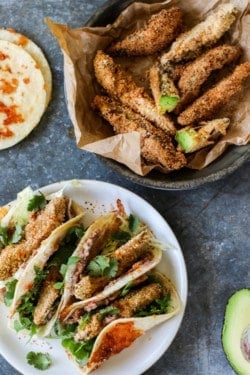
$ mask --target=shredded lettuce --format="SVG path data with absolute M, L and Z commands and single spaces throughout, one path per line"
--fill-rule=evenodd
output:
M 14 201 L 9 211 L 2 220 L 1 222 L 1 226 L 5 227 L 9 226 L 12 221 L 13 223 L 14 224 L 18 224 L 22 226 L 27 224 L 29 220 L 29 212 L 27 208 L 28 207 L 28 203 L 30 200 L 34 195 L 34 194 L 33 190 L 29 187 L 28 187 L 23 190 L 17 194 L 17 198 L 15 202 Z

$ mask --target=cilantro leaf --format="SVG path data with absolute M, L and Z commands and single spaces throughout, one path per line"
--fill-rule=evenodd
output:
M 4 227 L 0 226 L 0 240 L 3 245 L 6 246 L 9 244 L 8 232 L 8 228 L 6 227 Z
M 108 256 L 98 255 L 91 261 L 87 267 L 87 270 L 90 276 L 96 277 L 101 276 L 106 276 L 110 278 L 114 278 L 116 274 L 118 269 L 118 262 L 115 258 L 110 258 L 106 257 Z
M 62 264 L 60 265 L 60 269 L 59 271 L 60 273 L 63 277 L 64 278 L 67 271 L 69 265 L 72 265 L 78 262 L 81 258 L 76 256 L 72 256 L 68 258 L 67 264 Z M 62 289 L 64 285 L 64 280 L 62 281 L 57 282 L 54 284 L 54 288 L 58 290 Z M 60 262 L 60 256 L 58 259 L 54 259 L 51 263 L 50 265 L 56 265 L 58 266 Z
M 33 320 L 33 316 L 35 308 L 38 298 L 40 289 L 43 282 L 47 275 L 47 271 L 43 270 L 36 266 L 34 268 L 36 275 L 33 284 L 32 288 L 25 294 L 21 298 L 20 303 L 17 309 L 19 313 L 19 319 L 20 323 L 23 327 L 25 329 L 29 330 L 30 334 L 32 335 L 36 333 L 37 327 Z
M 61 324 L 59 320 L 56 320 L 54 327 L 54 332 L 57 338 L 71 338 L 74 336 L 77 325 L 77 323 L 71 324 Z
M 59 271 L 62 276 L 65 277 L 66 271 L 67 273 L 67 268 L 68 268 L 66 264 L 62 264 L 60 267 L 60 271 Z
M 92 313 L 88 312 L 84 314 L 81 318 L 79 325 L 80 328 L 83 328 L 90 320 L 91 314 Z
M 69 228 L 64 239 L 60 245 L 59 249 L 53 254 L 48 263 L 48 266 L 55 266 L 59 267 L 63 264 L 67 265 L 67 262 L 70 262 L 70 264 L 74 264 L 74 262 L 76 262 L 81 259 L 77 257 L 71 258 L 72 253 L 74 250 L 77 244 L 78 239 L 81 237 L 84 231 L 83 227 L 79 226 L 74 226 L 70 228 Z
M 14 279 L 6 283 L 5 288 L 6 286 L 6 291 L 4 295 L 4 303 L 7 307 L 11 306 L 14 296 L 16 286 L 17 282 L 17 279 Z
M 118 261 L 116 259 L 112 258 L 110 258 L 110 261 L 109 268 L 105 269 L 104 272 L 104 276 L 106 276 L 110 278 L 114 278 L 115 277 L 118 270 Z
M 120 246 L 124 244 L 130 240 L 131 238 L 131 234 L 129 232 L 121 230 L 118 231 L 112 234 L 111 238 L 113 239 L 111 240 L 115 240 L 118 241 Z
M 123 288 L 121 292 L 120 296 L 124 297 L 125 296 L 129 293 L 131 288 L 132 288 L 133 284 L 133 282 L 131 279 Z
M 26 357 L 28 364 L 32 365 L 36 368 L 41 370 L 45 370 L 49 368 L 51 366 L 52 362 L 51 358 L 50 358 L 49 354 L 46 354 L 39 352 L 30 351 L 27 355 Z
M 60 290 L 64 285 L 64 281 L 60 281 L 62 282 L 58 282 L 54 283 L 53 287 L 57 290 Z
M 54 327 L 54 330 L 57 338 L 62 338 L 61 344 L 64 348 L 68 350 L 75 358 L 77 362 L 81 365 L 85 365 L 88 361 L 95 341 L 95 337 L 94 339 L 87 340 L 83 342 L 76 342 L 74 339 L 75 332 L 78 325 L 78 323 L 70 324 L 63 324 L 57 320 Z M 88 322 L 91 313 L 84 314 L 80 323 L 84 325 Z
M 166 295 L 161 298 L 157 299 L 144 309 L 138 310 L 135 315 L 135 316 L 140 317 L 152 315 L 156 315 L 165 314 L 168 310 L 171 300 L 171 295 L 172 294 L 168 293 Z
M 108 268 L 109 266 L 109 258 L 105 256 L 99 255 L 98 255 L 91 261 L 90 262 L 87 267 L 87 271 L 88 271 L 90 276 L 103 276 L 104 274 L 104 270 Z
M 76 241 L 82 237 L 85 231 L 86 230 L 82 227 L 84 226 L 74 226 L 70 228 L 69 228 L 66 235 L 64 243 L 65 242 L 67 244 L 72 244 L 74 245 Z
M 42 209 L 46 206 L 47 202 L 47 201 L 44 195 L 40 191 L 39 194 L 35 195 L 29 200 L 27 208 L 28 211 L 37 211 Z
M 96 339 L 92 339 L 81 342 L 77 342 L 72 338 L 66 338 L 62 340 L 62 346 L 68 350 L 76 359 L 76 360 L 80 365 L 84 365 L 87 363 L 91 353 L 95 340 Z
M 15 230 L 13 234 L 12 233 L 11 242 L 12 243 L 14 244 L 17 243 L 21 240 L 22 236 L 23 229 L 21 225 L 17 224 L 15 228 Z
M 80 260 L 81 260 L 81 258 L 77 256 L 72 256 L 68 258 L 67 264 L 61 264 L 60 269 L 60 273 L 64 278 L 65 276 L 65 275 L 69 266 L 75 264 Z
M 108 306 L 99 310 L 98 314 L 98 318 L 100 321 L 104 320 L 104 319 L 106 316 L 117 315 L 120 313 L 120 309 L 115 307 L 111 305 L 109 306 Z
M 22 330 L 24 329 L 24 327 L 20 322 L 19 320 L 15 320 L 14 323 L 14 329 L 17 333 Z
M 80 259 L 81 261 L 81 258 L 77 256 L 73 256 L 69 257 L 67 264 L 68 266 L 71 265 L 76 264 Z
M 138 217 L 131 214 L 129 216 L 128 222 L 129 230 L 133 233 L 135 233 L 137 231 L 139 224 L 139 219 Z
M 0 242 L 5 246 L 6 246 L 13 243 L 13 244 L 17 243 L 21 240 L 22 236 L 23 229 L 21 225 L 17 224 L 15 228 L 14 232 L 10 233 L 11 232 L 8 227 L 1 227 L 0 225 Z

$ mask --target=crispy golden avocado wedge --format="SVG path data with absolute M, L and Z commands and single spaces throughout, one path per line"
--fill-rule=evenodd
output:
M 219 119 L 215 119 L 210 121 L 206 121 L 200 122 L 198 127 L 193 127 L 189 126 L 184 128 L 177 131 L 175 138 L 178 143 L 178 149 L 179 149 L 186 153 L 191 153 L 201 149 L 208 146 L 213 145 L 220 135 L 225 135 L 228 127 L 229 127 L 230 121 L 228 118 L 221 118 Z
M 176 315 L 180 311 L 181 303 L 179 296 L 171 280 L 159 272 L 153 271 L 149 273 L 145 273 L 143 278 L 135 279 L 123 289 L 104 307 L 98 308 L 87 313 L 83 311 L 77 325 L 68 325 L 63 328 L 61 326 L 61 332 L 70 332 L 70 335 L 65 335 L 62 341 L 62 345 L 65 349 L 68 355 L 78 367 L 82 374 L 87 374 L 99 367 L 102 363 L 131 345 L 138 338 L 151 328 L 166 321 Z

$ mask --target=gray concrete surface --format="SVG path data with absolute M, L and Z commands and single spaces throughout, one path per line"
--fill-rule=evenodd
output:
M 76 147 L 65 103 L 63 84 L 63 60 L 58 46 L 44 22 L 44 17 L 50 17 L 57 22 L 70 24 L 75 27 L 83 25 L 96 9 L 105 2 L 101 0 L 94 0 L 90 2 L 83 0 L 18 0 L 0 0 L 0 26 L 13 28 L 29 36 L 42 47 L 51 65 L 53 76 L 53 98 L 47 111 L 38 127 L 24 141 L 12 148 L 0 152 L 0 205 L 14 199 L 17 192 L 27 185 L 37 188 L 60 180 L 77 178 L 103 180 L 123 186 L 140 195 L 155 207 L 169 223 L 181 244 L 188 271 L 189 285 L 188 302 L 182 325 L 170 348 L 155 365 L 144 374 L 149 375 L 229 375 L 234 373 L 227 362 L 221 346 L 221 333 L 224 311 L 227 299 L 237 289 L 250 286 L 249 259 L 249 233 L 250 219 L 249 184 L 250 163 L 245 164 L 233 174 L 221 180 L 191 191 L 164 191 L 152 189 L 133 184 L 106 167 L 97 156 L 81 151 Z M 18 375 L 17 371 L 0 356 L 0 375 Z

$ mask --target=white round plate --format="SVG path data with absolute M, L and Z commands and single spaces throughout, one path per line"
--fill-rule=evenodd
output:
M 95 371 L 92 375 L 138 375 L 144 372 L 160 358 L 170 345 L 180 326 L 185 309 L 187 294 L 187 276 L 185 264 L 180 246 L 173 232 L 163 217 L 147 202 L 132 192 L 118 186 L 103 182 L 91 180 L 76 180 L 57 183 L 38 189 L 47 195 L 65 187 L 64 192 L 66 196 L 72 197 L 75 201 L 83 206 L 86 212 L 85 219 L 87 225 L 96 217 L 116 207 L 116 199 L 120 199 L 125 207 L 127 213 L 136 215 L 149 226 L 160 241 L 168 244 L 168 248 L 164 253 L 159 267 L 174 283 L 179 293 L 182 303 L 181 312 L 175 317 L 152 329 L 133 343 L 133 345 L 107 361 L 100 369 Z M 25 337 L 16 334 L 7 327 L 7 310 L 4 305 L 0 305 L 0 352 L 10 364 L 23 374 L 28 375 L 41 374 L 41 371 L 27 364 L 26 355 L 30 351 L 49 353 L 53 362 L 52 366 L 44 372 L 48 375 L 68 374 L 77 375 L 78 371 L 74 364 L 69 361 L 59 342 L 54 339 L 41 339 Z

